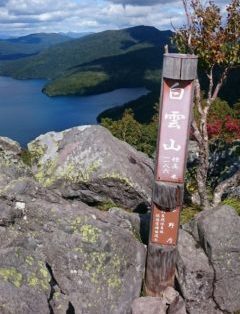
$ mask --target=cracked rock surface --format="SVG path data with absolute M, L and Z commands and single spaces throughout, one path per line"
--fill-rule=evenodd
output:
M 33 165 L 32 169 L 37 180 L 45 186 L 52 189 L 57 188 L 65 198 L 79 199 L 88 204 L 94 205 L 108 202 L 131 210 L 140 211 L 150 205 L 153 176 L 153 164 L 152 160 L 142 153 L 137 151 L 128 144 L 113 137 L 109 131 L 100 126 L 83 126 L 74 128 L 60 132 L 50 132 L 37 138 L 27 145 L 32 157 Z
M 45 313 L 57 314 L 64 313 L 89 314 L 130 313 L 131 302 L 140 295 L 145 263 L 146 249 L 135 237 L 131 228 L 122 228 L 123 222 L 121 218 L 88 206 L 80 202 L 64 200 L 59 193 L 50 191 L 31 178 L 29 169 L 22 163 L 19 157 L 14 156 L 14 171 L 9 170 L 13 165 L 10 159 L 6 163 L 0 155 L 1 168 L 8 179 L 4 187 L 0 187 L 0 314 L 16 313 L 20 314 Z
M 177 277 L 176 290 L 170 288 L 166 290 L 161 298 L 140 297 L 146 257 L 146 246 L 149 230 L 149 214 L 137 214 L 115 207 L 113 203 L 129 209 L 137 211 L 143 204 L 147 205 L 151 194 L 152 176 L 151 161 L 144 155 L 137 152 L 128 145 L 115 139 L 101 127 L 80 127 L 58 133 L 49 133 L 38 138 L 30 144 L 32 167 L 27 166 L 22 162 L 20 145 L 8 138 L 0 138 L 0 314 L 7 314 L 146 314 L 234 314 L 240 311 L 240 218 L 231 207 L 222 206 L 202 212 L 180 231 L 178 250 Z M 109 212 L 103 212 L 86 204 L 99 204 L 106 202 L 113 206 Z M 110 178 L 107 176 L 115 166 L 122 169 L 121 174 L 112 173 Z
M 213 292 L 213 288 L 214 272 L 204 251 L 200 246 L 189 233 L 183 230 L 180 230 L 178 248 L 179 256 L 177 264 L 177 278 L 181 293 L 186 301 L 186 305 L 188 313 L 195 314 L 202 314 L 207 313 L 216 314 L 220 313 L 212 299 Z
M 185 298 L 189 313 L 197 313 L 201 314 L 208 313 L 234 313 L 240 310 L 240 218 L 232 207 L 224 205 L 204 211 L 197 215 L 188 225 L 184 226 L 185 231 L 181 231 L 179 245 L 178 278 L 180 289 Z
M 134 300 L 132 304 L 132 314 L 187 314 L 186 309 L 184 301 L 177 291 L 173 288 L 171 287 L 167 287 L 167 289 L 162 293 L 164 294 L 160 297 L 141 297 Z

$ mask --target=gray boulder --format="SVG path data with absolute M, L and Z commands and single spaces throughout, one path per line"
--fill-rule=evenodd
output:
M 199 149 L 198 145 L 196 141 L 189 141 L 188 148 L 188 155 L 187 162 L 189 166 L 194 165 L 197 161 L 199 157 Z
M 234 209 L 228 206 L 220 206 L 200 217 L 197 223 L 198 227 L 199 237 L 205 251 L 214 269 L 215 276 L 214 285 L 214 298 L 221 309 L 225 311 L 232 312 L 240 310 L 240 244 L 240 218 L 237 214 Z
M 109 208 L 109 213 L 116 219 L 120 220 L 121 226 L 121 227 L 130 229 L 134 232 L 136 236 L 140 238 L 143 243 L 146 244 L 148 243 L 149 234 L 150 222 L 150 212 L 146 213 L 147 214 L 131 213 L 126 211 L 120 208 L 113 207 L 115 208 Z
M 210 149 L 210 156 L 209 177 L 211 182 L 214 187 L 221 182 L 229 178 L 235 174 L 240 168 L 240 140 L 236 140 L 231 143 L 227 143 L 223 141 L 217 141 L 211 144 Z
M 8 138 L 4 137 L 0 137 L 0 191 L 4 189 L 7 184 L 11 181 L 19 178 L 20 177 L 30 176 L 31 174 L 30 168 L 26 166 L 23 162 L 21 158 L 21 149 L 20 145 L 16 142 Z
M 221 183 L 231 178 L 239 171 L 240 167 L 240 140 L 236 140 L 230 143 L 226 143 L 226 141 L 218 140 L 210 144 L 209 166 L 208 177 L 208 183 L 213 190 Z M 190 140 L 188 148 L 188 154 L 187 167 L 189 174 L 186 180 L 185 199 L 186 202 L 191 202 L 198 205 L 200 204 L 200 198 L 196 188 L 195 174 L 191 171 L 198 165 L 199 159 L 199 149 L 197 143 Z M 230 187 L 224 188 L 224 193 L 219 197 L 223 199 L 229 197 L 240 198 L 240 193 L 238 184 L 236 182 L 235 186 L 230 185 Z
M 34 250 L 29 250 L 19 245 L 9 246 L 0 249 L 0 311 L 2 314 L 17 313 L 21 314 L 40 313 L 49 314 L 49 309 L 48 298 L 50 297 L 51 289 L 50 283 L 51 278 L 44 261 Z M 0 239 L 4 240 L 6 239 L 3 230 L 0 234 Z M 11 236 L 11 240 L 14 240 L 13 235 L 7 232 L 8 236 Z
M 240 275 L 240 218 L 232 207 L 226 206 L 221 206 L 201 212 L 189 225 L 185 227 L 195 238 L 203 248 L 214 270 L 213 291 L 213 299 L 220 310 L 232 313 L 240 310 L 240 283 L 239 279 Z
M 21 177 L 11 180 L 0 194 L 0 310 L 1 314 L 17 313 L 21 314 L 44 313 L 52 313 L 121 314 L 129 314 L 132 301 L 140 295 L 145 263 L 146 249 L 136 238 L 131 229 L 125 228 L 123 219 L 87 206 L 80 202 L 70 202 L 61 198 L 60 194 L 49 191 L 29 177 Z
M 236 186 L 238 187 L 233 187 L 229 188 L 226 192 L 227 192 L 225 195 L 225 197 L 234 198 L 240 200 L 240 186 Z
M 153 314 L 166 314 L 167 306 L 168 305 L 164 304 L 162 298 L 154 297 L 140 297 L 142 298 L 135 299 L 132 305 L 132 314 L 146 314 L 144 313 Z
M 128 209 L 135 210 L 139 210 L 144 207 L 149 206 L 153 179 L 153 162 L 144 154 L 137 151 L 129 145 L 112 136 L 110 132 L 101 126 L 84 126 L 72 128 L 59 133 L 51 132 L 40 136 L 28 145 L 28 148 L 32 157 L 33 171 L 37 180 L 45 186 L 54 189 L 60 190 L 64 198 L 79 199 L 91 205 L 100 204 L 115 204 Z
M 1 156 L 7 156 L 11 157 L 11 160 L 13 160 L 15 155 L 16 158 L 16 160 L 21 153 L 21 147 L 18 142 L 15 141 L 9 138 L 5 137 L 0 137 L 0 148 Z
M 180 230 L 178 247 L 179 257 L 177 263 L 177 278 L 180 290 L 185 300 L 188 313 L 193 314 L 203 314 L 207 313 L 215 314 L 222 313 L 217 308 L 217 306 L 213 300 L 213 290 L 214 272 L 212 267 L 209 262 L 208 258 L 200 246 L 189 233 L 183 230 Z
M 132 314 L 186 314 L 186 311 L 185 304 L 178 292 L 171 287 L 168 287 L 163 293 L 162 297 L 142 297 L 138 298 L 133 301 L 131 309 L 132 309 Z

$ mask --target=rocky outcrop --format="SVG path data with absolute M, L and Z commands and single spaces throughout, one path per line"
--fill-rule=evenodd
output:
M 150 201 L 153 177 L 153 163 L 146 155 L 137 151 L 129 145 L 112 136 L 110 132 L 101 126 L 83 126 L 57 133 L 53 132 L 48 133 L 39 137 L 28 145 L 28 148 L 32 157 L 33 171 L 37 180 L 46 187 L 59 190 L 64 198 L 79 199 L 86 203 L 93 205 L 100 204 L 115 204 L 124 208 L 137 211 L 147 207 Z
M 190 313 L 232 313 L 236 312 L 240 310 L 240 243 L 240 218 L 237 214 L 234 209 L 228 206 L 219 206 L 219 207 L 202 212 L 186 226 L 183 228 L 188 232 L 182 231 L 181 233 L 179 247 L 178 278 L 180 288 L 187 303 L 187 308 Z
M 132 314 L 184 314 L 188 313 L 186 311 L 185 304 L 178 292 L 171 287 L 168 287 L 164 292 L 162 296 L 163 297 L 143 297 L 135 299 L 132 305 Z
M 190 234 L 183 230 L 180 230 L 178 247 L 179 257 L 177 264 L 177 278 L 181 293 L 186 301 L 188 313 L 193 314 L 203 314 L 207 313 L 216 314 L 220 313 L 217 309 L 215 304 L 212 299 L 213 291 L 214 272 L 212 267 L 209 262 L 208 258 L 201 247 L 194 239 Z
M 198 236 L 214 270 L 214 299 L 220 308 L 225 311 L 232 312 L 236 311 L 240 309 L 240 286 L 239 282 L 240 274 L 239 272 L 240 268 L 240 219 L 234 210 L 234 209 L 228 206 L 221 206 L 211 211 L 209 211 L 197 219 Z
M 23 174 L 28 172 L 20 160 L 13 161 L 17 169 L 24 168 L 21 176 L 10 177 L 13 162 L 5 163 L 5 173 L 8 179 L 4 189 L 0 189 L 0 312 L 4 314 L 11 313 L 27 314 L 38 313 L 88 313 L 92 314 L 129 313 L 132 301 L 140 295 L 144 270 L 146 250 L 143 244 L 138 241 L 131 229 L 126 226 L 121 218 L 88 206 L 80 202 L 64 200 L 59 193 L 48 190 L 29 176 Z
M 218 140 L 210 144 L 210 150 L 209 163 L 210 161 L 209 170 L 209 178 L 211 183 L 215 186 L 222 181 L 230 177 L 240 169 L 240 140 L 236 140 L 232 142 L 228 143 L 224 141 Z M 195 141 L 190 141 L 188 148 L 188 166 L 191 167 L 196 166 L 198 162 L 199 151 L 199 147 Z
M 240 218 L 231 207 L 222 206 L 202 212 L 181 230 L 179 235 L 176 289 L 170 288 L 166 289 L 161 298 L 140 297 L 146 257 L 146 246 L 149 230 L 149 214 L 133 213 L 114 206 L 106 213 L 84 203 L 99 204 L 106 202 L 120 204 L 126 209 L 137 210 L 143 204 L 147 206 L 150 195 L 152 179 L 152 164 L 144 154 L 139 153 L 128 145 L 115 139 L 102 127 L 80 127 L 58 133 L 47 133 L 29 144 L 32 168 L 23 163 L 21 148 L 17 143 L 6 138 L 0 138 L 0 313 L 6 314 L 13 313 L 26 314 L 30 313 L 63 314 L 139 314 L 143 313 L 154 314 L 209 314 L 234 313 L 240 310 L 240 271 Z M 118 172 L 117 176 L 111 172 L 115 167 Z
M 215 206 L 219 203 L 224 199 L 228 197 L 240 198 L 239 185 L 239 179 L 234 178 L 240 170 L 240 140 L 236 140 L 230 143 L 226 143 L 225 141 L 218 140 L 210 144 L 209 148 L 210 152 L 209 161 L 208 182 L 211 186 L 214 191 L 214 195 L 213 206 Z M 196 190 L 196 185 L 194 171 L 192 174 L 192 169 L 196 168 L 198 163 L 199 149 L 197 143 L 191 140 L 188 147 L 188 158 L 187 167 L 189 171 L 189 175 L 186 181 L 187 190 L 185 192 L 185 199 L 188 203 L 190 201 L 195 204 L 200 204 L 200 199 L 197 191 Z
M 240 140 L 236 140 L 231 143 L 221 142 L 223 141 L 217 141 L 211 145 L 210 150 L 210 158 L 209 177 L 214 186 L 223 181 L 234 175 L 240 168 Z
M 111 215 L 122 222 L 121 226 L 126 228 L 126 227 L 131 229 L 137 237 L 139 237 L 144 244 L 148 244 L 149 233 L 150 223 L 150 212 L 146 213 L 147 214 L 130 213 L 120 208 L 110 208 L 109 210 L 109 214 Z
M 22 162 L 21 157 L 21 149 L 20 145 L 16 142 L 8 138 L 4 137 L 0 137 L 0 189 L 5 187 L 10 181 L 22 177 L 31 175 L 31 172 L 29 168 Z
M 131 302 L 140 294 L 145 261 L 145 247 L 136 240 L 131 232 L 119 227 L 117 220 L 112 220 L 108 215 L 89 208 L 85 204 L 70 205 L 56 198 L 55 203 L 49 202 L 47 193 L 44 198 L 37 198 L 32 202 L 22 204 L 21 216 L 10 226 L 2 228 L 0 234 L 1 245 L 0 254 L 0 304 L 4 304 L 4 308 L 0 313 L 8 313 L 18 308 L 18 313 L 49 313 L 49 307 L 55 313 L 59 313 L 60 307 L 65 314 L 70 305 L 75 309 L 75 313 L 128 313 Z M 15 207 L 20 205 L 16 203 L 11 204 Z

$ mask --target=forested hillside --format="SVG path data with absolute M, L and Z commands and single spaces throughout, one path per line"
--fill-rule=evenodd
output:
M 110 31 L 106 31 L 55 45 L 34 56 L 20 60 L 9 62 L 1 67 L 0 74 L 10 76 L 19 79 L 25 79 L 44 78 L 53 80 L 47 86 L 44 90 L 48 95 L 86 94 L 101 92 L 107 90 L 111 90 L 118 87 L 126 87 L 147 85 L 159 81 L 162 55 L 165 44 L 170 44 L 171 31 L 160 31 L 153 27 L 143 26 L 139 26 L 120 30 Z
M 28 57 L 34 55 L 38 54 L 40 51 L 56 44 L 64 42 L 71 39 L 71 38 L 63 34 L 53 33 L 39 33 L 33 34 L 16 38 L 4 39 L 0 39 L 0 61 L 10 60 L 14 60 Z

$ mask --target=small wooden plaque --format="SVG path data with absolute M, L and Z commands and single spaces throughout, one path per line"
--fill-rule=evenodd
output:
M 151 238 L 150 242 L 162 245 L 177 245 L 178 236 L 178 232 L 180 219 L 180 207 L 178 207 L 173 211 L 170 212 L 164 211 L 160 209 L 155 205 L 154 204 L 152 210 L 151 233 Z

